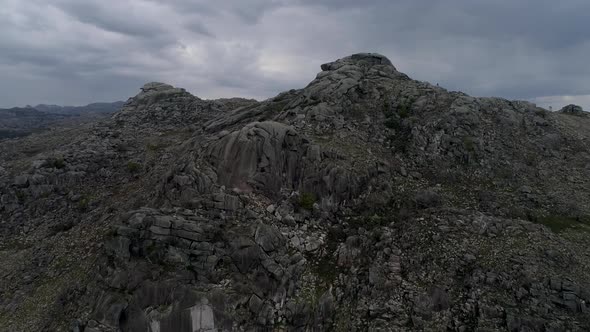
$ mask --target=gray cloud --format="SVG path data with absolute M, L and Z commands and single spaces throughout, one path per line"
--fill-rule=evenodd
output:
M 58 7 L 73 18 L 83 23 L 90 24 L 107 31 L 125 34 L 132 36 L 145 37 L 154 37 L 163 31 L 156 25 L 150 24 L 150 22 L 144 21 L 141 16 L 129 11 L 125 12 L 120 12 L 105 6 L 102 6 L 97 3 L 87 2 L 73 1 L 71 2 L 61 3 Z
M 0 69 L 3 79 L 0 85 L 0 107 L 40 103 L 77 104 L 103 100 L 125 99 L 135 93 L 143 82 L 158 80 L 186 88 L 200 97 L 209 98 L 236 96 L 267 98 L 287 89 L 303 87 L 314 78 L 321 64 L 356 52 L 375 51 L 387 55 L 400 70 L 417 79 L 430 81 L 454 90 L 461 90 L 477 96 L 494 96 L 533 100 L 544 106 L 559 107 L 568 102 L 577 102 L 590 109 L 590 70 L 585 56 L 590 53 L 590 23 L 584 15 L 590 11 L 590 2 L 583 0 L 566 0 L 559 2 L 544 0 L 453 1 L 327 0 L 219 0 L 214 2 L 202 0 L 36 0 L 5 0 L 0 12 Z

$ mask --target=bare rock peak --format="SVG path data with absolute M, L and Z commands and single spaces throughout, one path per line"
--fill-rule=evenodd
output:
M 353 65 L 370 67 L 379 65 L 382 66 L 389 66 L 395 68 L 390 60 L 386 56 L 376 53 L 358 53 L 351 55 L 333 62 L 326 63 L 321 65 L 321 69 L 324 71 L 336 70 L 344 65 Z
M 182 88 L 177 88 L 169 84 L 158 82 L 150 82 L 143 85 L 140 89 L 142 91 L 134 98 L 138 101 L 146 100 L 155 101 L 171 96 L 176 95 L 187 94 L 186 90 Z
M 172 88 L 174 87 L 170 85 L 165 83 L 157 82 L 149 82 L 145 84 L 144 84 L 141 90 L 145 92 L 147 91 L 154 90 L 158 90 Z
M 140 88 L 143 93 L 154 92 L 160 92 L 172 90 L 185 90 L 181 88 L 176 88 L 173 86 L 169 84 L 158 82 L 150 82 L 145 84 Z

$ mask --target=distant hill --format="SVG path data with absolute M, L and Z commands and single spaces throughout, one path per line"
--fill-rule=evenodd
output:
M 70 115 L 45 113 L 31 107 L 20 108 L 19 106 L 14 108 L 6 109 L 0 109 L 0 139 L 19 137 L 28 135 L 35 131 L 42 130 L 52 123 L 68 118 Z
M 124 105 L 124 101 L 119 101 L 111 103 L 92 103 L 85 106 L 63 106 L 53 105 L 39 104 L 33 108 L 42 112 L 58 114 L 67 114 L 80 115 L 92 113 L 96 114 L 113 113 L 117 111 Z
M 118 101 L 111 103 L 94 103 L 83 106 L 67 106 L 49 105 L 41 104 L 34 107 L 29 106 L 25 107 L 17 107 L 6 109 L 0 109 L 0 139 L 19 137 L 26 136 L 36 131 L 41 131 L 46 129 L 51 125 L 57 122 L 69 119 L 78 119 L 82 117 L 93 117 L 106 115 L 118 111 L 125 102 Z

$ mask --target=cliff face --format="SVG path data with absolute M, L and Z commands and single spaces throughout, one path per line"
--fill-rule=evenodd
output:
M 396 69 L 386 57 L 376 54 L 356 54 L 322 66 L 322 71 L 306 88 L 288 91 L 262 102 L 243 99 L 203 100 L 164 83 L 148 83 L 109 120 L 0 143 L 0 278 L 0 330 L 147 331 L 322 330 L 585 331 L 590 328 L 590 118 L 577 111 L 551 113 L 526 102 L 474 97 L 413 80 Z

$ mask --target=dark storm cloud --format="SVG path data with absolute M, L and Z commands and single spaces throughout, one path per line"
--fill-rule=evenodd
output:
M 110 10 L 109 7 L 98 5 L 97 3 L 76 1 L 64 3 L 57 7 L 81 22 L 91 24 L 101 29 L 108 31 L 142 37 L 151 37 L 156 36 L 163 31 L 159 27 L 146 23 L 142 17 L 131 12 L 122 13 L 114 10 Z
M 590 2 L 578 0 L 553 1 L 541 0 L 450 1 L 330 0 L 216 0 L 100 0 L 6 0 L 0 10 L 0 68 L 3 78 L 0 91 L 0 107 L 47 102 L 66 104 L 126 98 L 135 93 L 143 82 L 157 80 L 184 87 L 198 95 L 207 98 L 238 95 L 265 99 L 287 89 L 303 87 L 314 78 L 320 64 L 355 52 L 372 51 L 383 53 L 391 59 L 398 69 L 417 79 L 430 81 L 454 90 L 461 90 L 475 95 L 534 100 L 545 106 L 577 101 L 590 109 L 590 69 L 585 62 L 590 50 L 590 24 L 585 15 L 590 11 Z
M 198 21 L 190 21 L 184 25 L 189 30 L 197 34 L 200 34 L 204 36 L 211 37 L 215 37 L 213 33 L 207 29 L 205 25 L 202 23 Z
M 590 24 L 583 14 L 590 11 L 590 3 L 579 1 L 550 2 L 546 1 L 472 1 L 432 2 L 417 1 L 404 6 L 392 4 L 373 7 L 361 22 L 366 23 L 365 28 L 359 27 L 360 40 L 369 48 L 374 45 L 384 45 L 389 54 L 398 55 L 408 74 L 427 80 L 436 80 L 454 89 L 461 89 L 477 95 L 497 95 L 513 98 L 533 98 L 550 94 L 590 94 L 588 83 L 590 71 L 584 64 L 584 55 L 590 51 Z M 368 23 L 372 17 L 378 24 Z
M 250 24 L 254 24 L 269 11 L 285 6 L 290 3 L 289 0 L 250 0 L 246 1 L 230 0 L 216 0 L 214 3 L 209 1 L 179 0 L 147 0 L 157 3 L 165 5 L 177 10 L 188 12 L 197 13 L 204 16 L 217 17 L 222 17 L 228 14 L 232 15 L 243 23 Z

